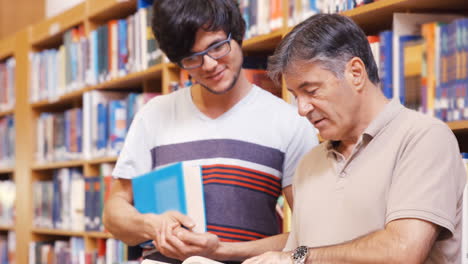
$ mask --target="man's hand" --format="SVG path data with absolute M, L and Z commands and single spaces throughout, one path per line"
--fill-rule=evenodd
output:
M 291 256 L 291 252 L 268 252 L 261 255 L 254 257 L 248 259 L 243 262 L 243 264 L 261 264 L 265 263 L 272 264 L 292 264 Z
M 219 246 L 219 240 L 216 235 L 209 233 L 196 233 L 179 226 L 166 229 L 166 234 L 156 241 L 155 244 L 157 248 L 164 256 L 181 260 L 184 260 L 189 257 L 194 255 L 215 258 L 211 255 Z
M 170 234 L 173 229 L 177 227 L 184 226 L 188 228 L 193 228 L 195 225 L 191 218 L 180 213 L 175 211 L 169 211 L 161 215 L 151 214 L 144 214 L 143 217 L 144 226 L 142 228 L 144 229 L 144 233 L 149 234 L 150 239 L 156 241 L 158 245 L 160 241 L 164 240 L 168 233 Z

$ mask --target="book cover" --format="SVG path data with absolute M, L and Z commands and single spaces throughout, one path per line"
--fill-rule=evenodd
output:
M 132 184 L 134 203 L 137 210 L 141 213 L 150 213 L 161 214 L 168 211 L 177 211 L 190 217 L 197 224 L 192 231 L 199 232 L 206 232 L 205 208 L 204 202 L 202 176 L 200 167 L 196 166 L 189 166 L 183 163 L 176 163 L 166 167 L 152 171 L 132 179 Z

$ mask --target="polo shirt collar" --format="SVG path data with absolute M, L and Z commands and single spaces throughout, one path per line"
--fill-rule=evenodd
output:
M 372 138 L 373 138 L 387 126 L 397 115 L 400 111 L 404 109 L 404 107 L 402 106 L 397 98 L 395 98 L 385 105 L 383 109 L 377 116 L 369 125 L 365 130 L 363 134 L 368 135 Z
M 400 103 L 398 99 L 393 99 L 385 105 L 383 109 L 364 131 L 359 140 L 359 143 L 363 141 L 368 142 L 373 138 L 389 123 L 393 120 L 396 116 L 404 107 Z M 325 148 L 329 155 L 333 153 L 337 153 L 336 151 L 336 147 L 339 143 L 339 141 L 333 141 L 329 140 L 325 142 Z

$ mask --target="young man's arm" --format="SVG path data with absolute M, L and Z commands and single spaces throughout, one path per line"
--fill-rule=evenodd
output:
M 167 229 L 164 240 L 160 240 L 156 242 L 158 250 L 165 256 L 182 260 L 190 256 L 196 255 L 203 256 L 213 259 L 222 260 L 240 261 L 263 253 L 269 251 L 279 251 L 283 249 L 286 243 L 289 234 L 287 233 L 277 235 L 253 241 L 243 242 L 220 242 L 216 235 L 208 233 L 200 234 L 192 232 L 182 228 L 174 229 Z M 283 190 L 286 199 L 292 208 L 293 204 L 292 191 L 292 186 L 286 186 Z
M 132 206 L 133 196 L 131 180 L 123 179 L 118 179 L 113 181 L 111 192 L 108 201 L 106 201 L 103 214 L 103 221 L 106 228 L 113 236 L 129 245 L 135 245 L 150 240 L 154 240 L 158 238 L 165 226 L 176 226 L 182 224 L 185 226 L 189 226 L 193 225 L 193 221 L 188 217 L 176 212 L 169 212 L 161 215 L 151 214 L 141 214 Z
M 417 219 L 401 219 L 390 222 L 383 230 L 377 231 L 363 237 L 339 245 L 309 249 L 309 254 L 305 263 L 409 263 L 423 263 L 426 259 L 440 231 L 440 227 L 432 223 Z M 291 257 L 291 252 L 271 252 L 252 258 L 244 262 L 245 264 L 262 263 L 292 263 Z

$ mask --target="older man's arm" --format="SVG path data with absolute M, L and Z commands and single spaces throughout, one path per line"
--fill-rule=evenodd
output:
M 439 233 L 441 228 L 433 223 L 417 219 L 399 219 L 391 222 L 382 230 L 376 231 L 360 238 L 341 244 L 332 246 L 316 248 L 311 248 L 305 263 L 364 263 L 405 263 L 409 264 L 416 263 L 423 263 L 426 259 Z M 250 259 L 244 262 L 245 264 L 262 263 L 293 263 L 290 259 L 291 252 L 270 252 Z

